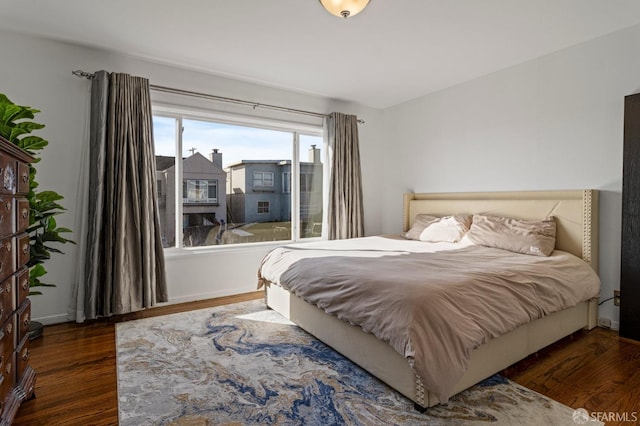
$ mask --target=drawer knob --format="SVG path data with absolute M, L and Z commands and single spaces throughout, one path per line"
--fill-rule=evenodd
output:
M 30 323 L 30 319 L 28 314 L 23 320 L 23 325 L 26 327 L 28 327 Z
M 10 375 L 12 371 L 12 365 L 11 363 L 7 363 L 6 368 L 5 370 L 7 375 Z
M 24 219 L 28 218 L 29 213 L 28 210 L 29 209 L 23 209 L 22 212 L 22 216 Z
M 5 246 L 6 249 L 9 253 L 11 250 L 12 246 L 11 242 L 7 242 Z
M 26 173 L 23 173 L 22 177 L 22 181 L 26 183 L 26 181 L 27 183 L 29 178 L 28 175 Z
M 10 211 L 11 209 L 11 205 L 10 201 L 8 201 L 5 203 L 5 207 L 7 211 Z
M 25 279 L 22 283 L 22 289 L 26 291 L 29 287 L 28 282 L 29 281 Z
M 23 354 L 22 356 L 22 360 L 25 361 L 27 361 L 29 359 L 30 353 L 29 349 L 26 349 Z
M 5 329 L 5 330 L 7 333 L 8 334 L 12 334 L 13 329 L 12 324 L 13 323 L 9 323 Z
M 26 255 L 29 251 L 29 244 L 24 244 L 22 250 L 23 254 L 25 254 Z

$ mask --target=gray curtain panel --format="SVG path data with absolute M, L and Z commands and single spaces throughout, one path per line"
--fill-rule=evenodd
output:
M 360 163 L 358 129 L 357 116 L 339 113 L 331 113 L 327 124 L 328 128 L 329 144 L 332 154 L 332 167 L 329 190 L 328 227 L 328 236 L 330 240 L 352 238 L 364 236 L 364 222 L 362 188 L 362 181 Z
M 99 71 L 92 82 L 90 141 L 90 152 L 87 247 L 85 261 L 84 316 L 89 319 L 136 311 L 168 300 L 162 243 L 160 233 L 157 200 L 151 104 L 148 79 Z

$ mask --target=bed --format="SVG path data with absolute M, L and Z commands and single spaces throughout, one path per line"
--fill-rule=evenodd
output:
M 460 374 L 443 390 L 437 378 L 452 380 L 443 376 L 439 370 L 432 376 L 426 361 L 419 366 L 413 356 L 407 357 L 392 339 L 376 337 L 366 324 L 351 323 L 338 317 L 332 310 L 321 304 L 304 300 L 314 300 L 306 295 L 300 297 L 280 285 L 279 280 L 264 274 L 269 268 L 263 263 L 260 270 L 261 283 L 265 284 L 267 305 L 342 354 L 413 401 L 418 409 L 432 406 L 492 375 L 546 346 L 583 328 L 592 329 L 597 323 L 597 292 L 592 287 L 589 291 L 592 296 L 571 305 L 527 322 L 499 335 L 487 339 L 471 350 Z M 403 230 L 408 232 L 417 216 L 427 214 L 435 216 L 484 214 L 528 220 L 537 220 L 552 217 L 556 225 L 555 250 L 552 257 L 570 254 L 580 259 L 576 261 L 590 265 L 589 273 L 597 272 L 598 222 L 598 192 L 594 190 L 574 190 L 570 191 L 542 191 L 475 193 L 411 193 L 404 196 Z M 391 239 L 398 252 L 404 250 L 401 241 Z M 360 268 L 350 260 L 342 264 L 356 265 L 352 268 L 356 273 Z M 316 279 L 321 282 L 323 278 L 323 271 L 318 269 Z M 357 240 L 337 244 L 359 244 Z M 299 250 L 300 246 L 292 245 L 288 250 Z M 465 256 L 467 248 L 459 250 Z M 536 256 L 521 255 L 528 259 Z

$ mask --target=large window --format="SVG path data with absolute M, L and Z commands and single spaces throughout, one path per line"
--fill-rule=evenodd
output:
M 321 157 L 324 147 L 321 127 L 226 116 L 222 119 L 206 112 L 195 114 L 191 111 L 187 114 L 175 109 L 164 107 L 154 107 L 154 131 L 159 205 L 164 247 L 188 247 L 224 245 L 285 240 L 295 240 L 321 236 L 323 219 L 323 181 L 325 162 Z

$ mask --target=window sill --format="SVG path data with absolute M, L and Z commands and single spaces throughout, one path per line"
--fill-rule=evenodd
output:
M 186 206 L 218 206 L 221 205 L 217 202 L 195 202 L 183 201 L 183 205 Z
M 267 251 L 285 245 L 305 242 L 318 241 L 322 238 L 307 238 L 299 241 L 287 240 L 263 242 L 259 242 L 240 244 L 213 246 L 187 247 L 177 248 L 165 248 L 164 253 L 165 259 L 169 259 L 185 257 L 189 257 L 225 253 L 242 252 Z

